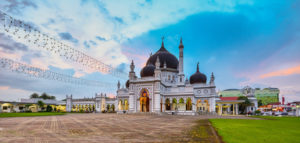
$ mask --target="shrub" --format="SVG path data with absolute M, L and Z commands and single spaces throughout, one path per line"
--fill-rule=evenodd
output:
M 260 110 L 256 110 L 255 113 L 255 115 L 258 115 L 262 112 Z

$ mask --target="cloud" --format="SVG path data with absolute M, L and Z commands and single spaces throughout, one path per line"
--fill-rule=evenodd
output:
M 70 33 L 66 32 L 62 33 L 59 33 L 59 35 L 61 38 L 61 39 L 70 41 L 74 43 L 78 43 L 78 40 L 73 37 Z
M 106 39 L 100 36 L 96 36 L 97 39 L 101 41 L 106 41 Z
M 2 33 L 0 33 L 0 47 L 4 49 L 5 51 L 9 52 L 13 52 L 17 50 L 24 51 L 28 51 L 28 47 L 26 45 L 16 42 L 15 41 L 4 34 Z
M 299 66 L 293 67 L 286 69 L 281 70 L 268 73 L 261 75 L 260 78 L 267 78 L 277 76 L 286 76 L 294 74 L 300 74 L 300 64 Z
M 10 88 L 9 86 L 0 86 L 0 90 L 6 90 Z
M 22 10 L 25 8 L 32 7 L 30 8 L 35 8 L 36 10 L 37 6 L 35 3 L 34 3 L 30 1 L 26 0 L 5 0 L 1 1 L 2 4 L 0 6 L 1 10 L 5 10 L 11 13 L 17 14 L 21 15 L 22 14 Z

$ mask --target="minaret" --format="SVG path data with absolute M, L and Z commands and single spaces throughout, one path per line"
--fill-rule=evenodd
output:
M 117 85 L 118 89 L 120 89 L 120 82 L 119 80 Z
M 133 60 L 132 61 L 130 66 L 129 79 L 130 80 L 134 80 L 135 78 L 135 74 L 134 70 L 135 66 Z
M 179 52 L 179 69 L 178 80 L 178 84 L 180 85 L 184 84 L 184 78 L 183 63 L 183 51 L 184 47 L 182 42 L 182 38 L 180 39 Z
M 179 52 L 179 74 L 183 74 L 183 49 L 184 47 L 182 42 L 182 38 L 180 39 Z
M 160 79 L 161 70 L 160 69 L 160 62 L 159 57 L 158 55 L 155 63 L 155 68 L 156 66 L 154 73 L 155 71 L 155 77 L 156 79 Z
M 214 81 L 215 79 L 213 72 L 212 72 L 210 80 L 210 85 L 215 85 Z

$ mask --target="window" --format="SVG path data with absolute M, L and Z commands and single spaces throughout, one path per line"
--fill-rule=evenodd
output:
M 180 82 L 182 82 L 182 78 L 180 76 Z
M 168 75 L 168 80 L 170 80 L 170 75 Z

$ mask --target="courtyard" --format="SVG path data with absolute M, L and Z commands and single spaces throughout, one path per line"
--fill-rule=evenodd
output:
M 201 140 L 207 142 L 219 142 L 219 139 L 207 119 L 218 117 L 216 116 L 182 116 L 160 115 L 138 114 L 127 115 L 109 114 L 83 114 L 75 113 L 73 114 L 68 114 L 60 116 L 21 117 L 5 118 L 0 118 L 0 138 L 1 142 L 34 142 L 38 143 L 45 142 L 70 142 L 74 143 L 79 142 L 187 142 L 195 140 Z M 199 125 L 199 119 L 203 119 L 201 123 L 201 130 L 194 130 L 195 134 L 200 131 L 205 137 L 201 139 L 202 136 L 197 136 L 192 137 L 191 132 L 194 126 Z M 245 117 L 222 117 L 225 118 L 247 118 Z

